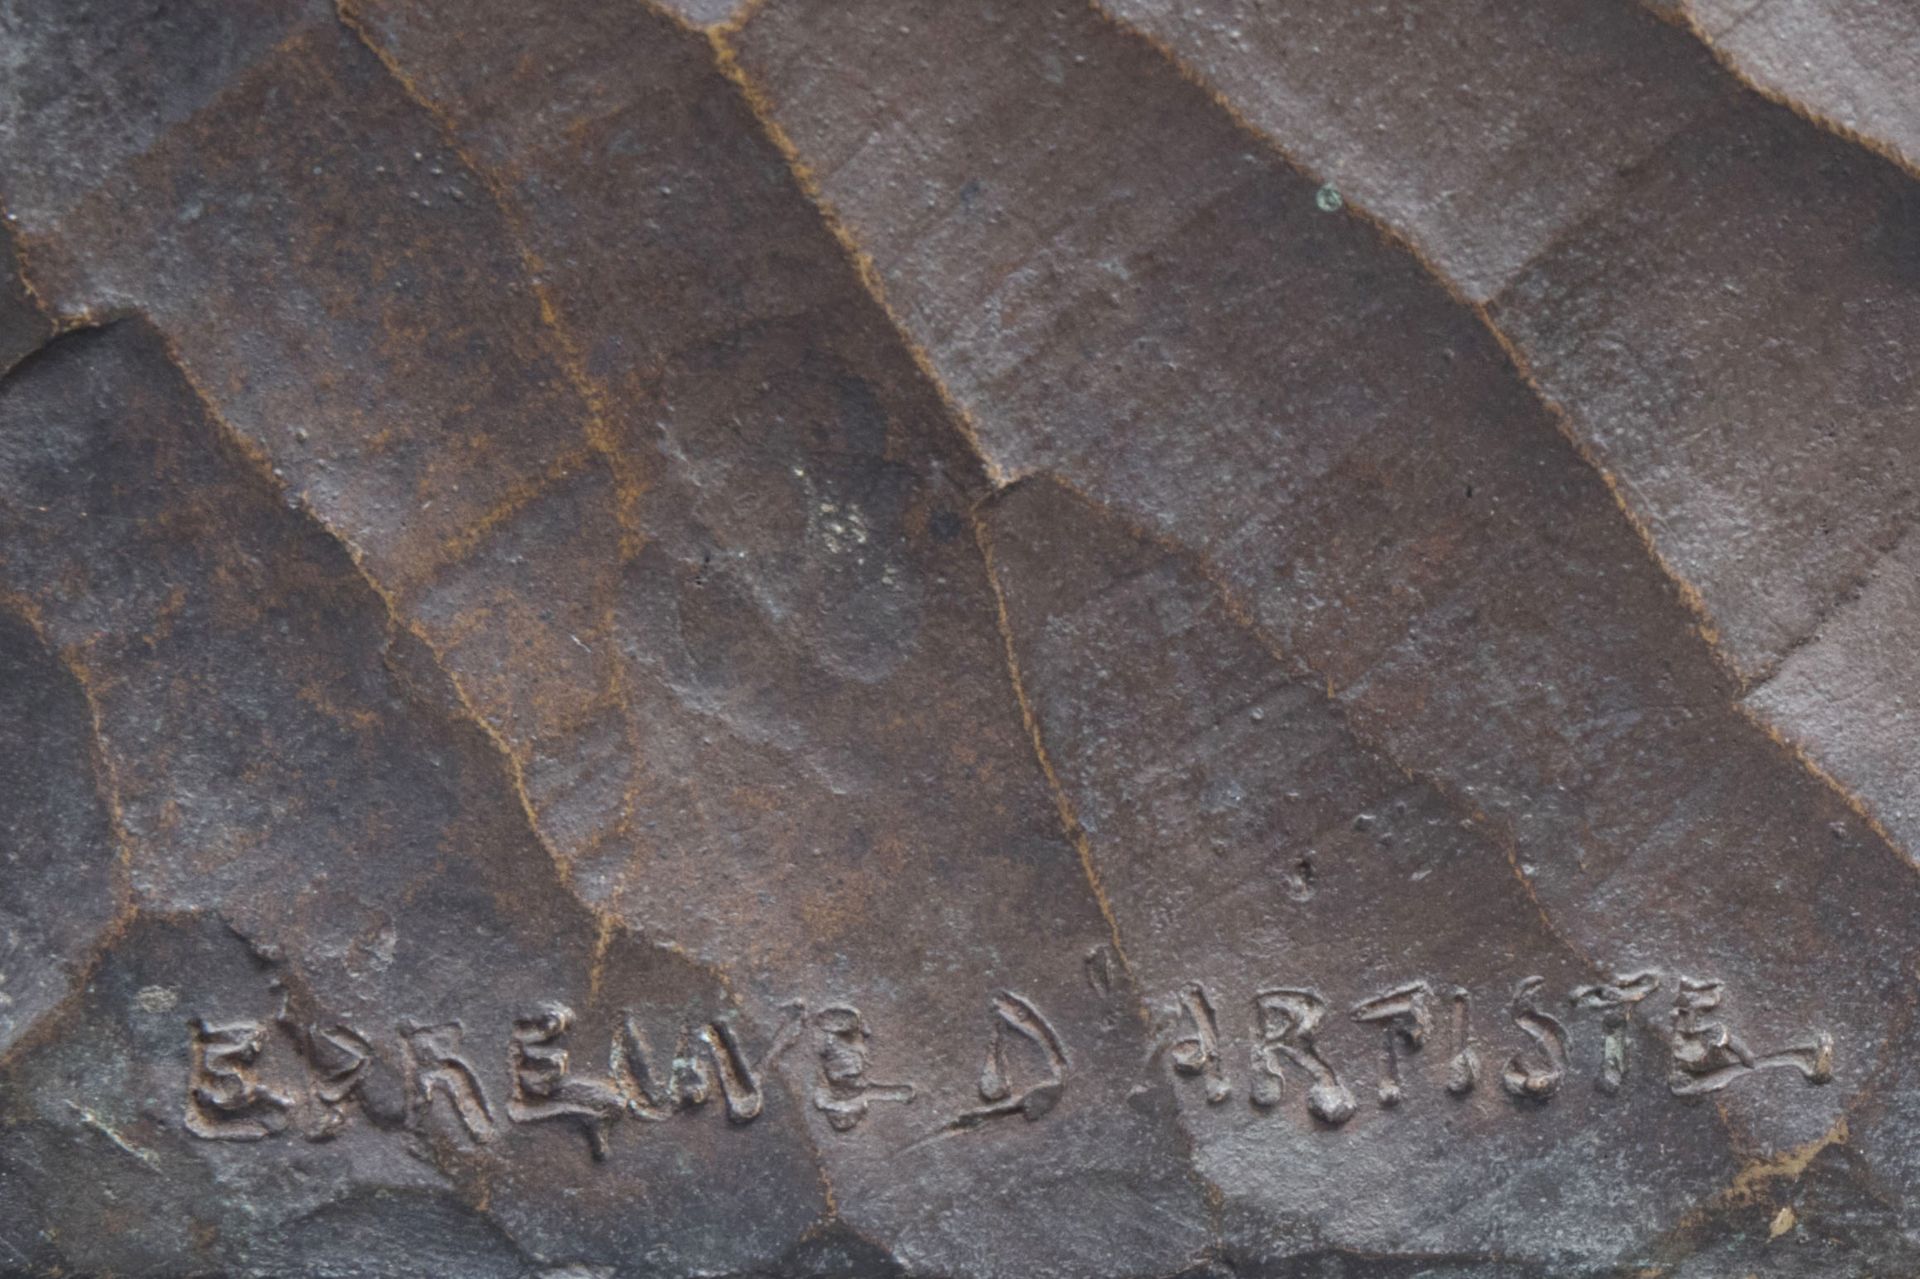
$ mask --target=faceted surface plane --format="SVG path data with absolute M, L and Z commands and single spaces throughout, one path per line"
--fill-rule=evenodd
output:
M 173 0 L 0 1 L 0 1275 L 941 1278 L 1883 1275 L 1920 1271 L 1920 674 L 1920 379 L 1919 19 L 1873 0 L 1068 0 Z

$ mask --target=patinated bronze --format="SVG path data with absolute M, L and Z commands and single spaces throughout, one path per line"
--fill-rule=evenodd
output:
M 1003 1278 L 1696 1276 L 1920 1274 L 1920 673 L 1920 375 L 1920 9 L 1841 0 L 0 0 L 0 1275 Z

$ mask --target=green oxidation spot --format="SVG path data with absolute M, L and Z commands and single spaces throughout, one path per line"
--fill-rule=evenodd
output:
M 1624 1040 L 1619 1034 L 1608 1034 L 1603 1041 L 1603 1056 L 1605 1073 L 1617 1079 L 1624 1075 L 1626 1070 L 1626 1045 Z
M 1343 206 L 1344 202 L 1343 197 L 1333 185 L 1329 184 L 1320 187 L 1315 196 L 1315 203 L 1320 211 L 1330 213 L 1339 211 Z

